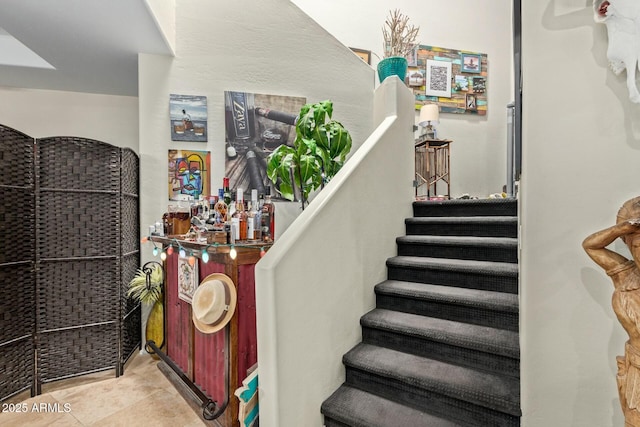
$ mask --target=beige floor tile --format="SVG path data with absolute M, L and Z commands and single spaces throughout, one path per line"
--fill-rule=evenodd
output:
M 70 413 L 71 408 L 64 405 L 49 394 L 45 394 L 31 398 L 18 403 L 3 405 L 3 411 L 12 411 L 0 413 L 0 425 L 4 427 L 22 427 L 26 426 L 33 427 L 42 427 L 55 425 L 60 426 L 82 426 Z
M 152 379 L 134 373 L 130 373 L 115 379 L 103 381 L 95 384 L 87 384 L 76 388 L 52 392 L 53 396 L 60 401 L 71 405 L 73 415 L 84 424 L 91 424 L 123 408 L 127 408 L 146 398 L 157 391 L 162 390 L 161 386 L 154 384 Z M 96 405 L 96 398 L 100 401 L 100 405 Z M 91 395 L 94 398 L 86 398 Z
M 139 401 L 131 407 L 123 409 L 112 414 L 91 425 L 91 427 L 127 427 L 132 425 L 132 414 L 135 414 L 135 426 L 142 426 L 166 427 L 187 426 L 207 426 L 180 396 L 177 396 L 165 390 L 160 390 L 145 398 Z
M 55 391 L 72 388 L 87 384 L 94 384 L 100 381 L 109 380 L 115 378 L 115 370 L 112 369 L 91 374 L 83 375 L 63 380 L 55 381 L 48 383 L 42 384 L 41 388 L 42 390 L 42 394 L 50 393 Z
M 22 413 L 0 413 L 0 426 L 5 427 L 126 427 L 135 426 L 164 427 L 199 427 L 212 425 L 203 422 L 174 386 L 157 367 L 159 360 L 145 353 L 137 353 L 127 365 L 123 376 L 115 378 L 115 371 L 107 371 L 43 385 L 43 394 L 30 399 L 28 391 L 12 398 L 10 402 L 21 405 L 26 411 Z

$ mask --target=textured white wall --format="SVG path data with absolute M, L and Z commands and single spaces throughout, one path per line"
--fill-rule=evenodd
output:
M 489 76 L 487 84 L 488 114 L 484 117 L 458 114 L 441 114 L 437 127 L 439 137 L 453 140 L 451 147 L 451 197 L 457 197 L 465 193 L 482 198 L 500 191 L 506 182 L 506 148 L 507 126 L 506 105 L 513 101 L 512 28 L 512 8 L 510 0 L 493 0 L 481 2 L 470 0 L 431 1 L 395 0 L 348 1 L 338 0 L 291 0 L 345 45 L 373 51 L 378 57 L 382 57 L 382 27 L 389 11 L 396 8 L 410 17 L 410 23 L 420 26 L 419 40 L 421 44 L 447 48 L 482 52 L 488 55 Z M 373 65 L 377 64 L 378 58 L 373 54 Z
M 616 365 L 615 356 L 622 354 L 626 335 L 616 319 L 611 306 L 612 285 L 607 275 L 589 259 L 581 248 L 581 242 L 590 233 L 614 224 L 617 210 L 624 201 L 640 193 L 638 165 L 640 161 L 640 106 L 629 103 L 623 76 L 616 76 L 608 69 L 606 57 L 607 37 L 605 26 L 593 22 L 591 3 L 583 0 L 552 0 L 543 2 L 523 2 L 524 139 L 521 216 L 522 226 L 521 298 L 523 427 L 565 426 L 586 427 L 619 426 L 624 425 L 615 382 Z M 618 242 L 611 246 L 619 251 L 623 246 Z
M 99 140 L 116 146 L 131 148 L 138 153 L 138 99 L 133 97 L 101 95 L 71 92 L 0 87 L 0 123 L 18 130 L 32 137 L 69 136 L 81 137 Z
M 306 97 L 309 103 L 331 98 L 334 102 L 334 117 L 342 122 L 351 132 L 355 147 L 359 146 L 371 131 L 371 114 L 374 84 L 374 72 L 335 39 L 330 36 L 288 0 L 243 1 L 210 3 L 194 0 L 183 0 L 178 2 L 176 14 L 176 54 L 174 58 L 152 55 L 139 55 L 140 146 L 142 161 L 142 215 L 143 233 L 146 225 L 154 222 L 166 211 L 168 198 L 166 183 L 167 152 L 168 148 L 211 150 L 212 188 L 218 188 L 224 175 L 224 90 L 233 90 L 279 95 Z M 209 141 L 205 143 L 171 141 L 168 117 L 169 97 L 171 93 L 207 96 Z M 289 208 L 298 209 L 292 203 Z
M 176 33 L 176 28 L 175 24 L 176 18 L 176 0 L 144 0 L 147 8 L 151 13 L 167 44 L 173 52 L 175 51 Z

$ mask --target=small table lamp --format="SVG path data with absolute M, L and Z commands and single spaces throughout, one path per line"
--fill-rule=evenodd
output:
M 432 122 L 439 122 L 439 108 L 437 104 L 427 104 L 421 107 L 418 125 L 426 128 L 426 132 L 427 138 L 435 139 L 435 131 L 432 125 Z

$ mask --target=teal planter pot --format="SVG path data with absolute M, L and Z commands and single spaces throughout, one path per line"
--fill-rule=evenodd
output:
M 408 63 L 406 57 L 394 56 L 392 57 L 388 57 L 383 59 L 378 63 L 377 68 L 379 79 L 381 84 L 388 76 L 397 75 L 400 80 L 404 82 L 406 75 Z

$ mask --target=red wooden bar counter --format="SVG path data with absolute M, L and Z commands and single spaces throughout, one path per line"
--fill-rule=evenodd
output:
M 230 249 L 228 245 L 210 246 L 208 250 L 210 258 L 207 264 L 197 257 L 199 283 L 211 273 L 224 273 L 233 280 L 237 291 L 237 304 L 235 312 L 227 327 L 214 334 L 203 334 L 193 326 L 191 304 L 178 298 L 178 254 L 177 244 L 183 247 L 188 254 L 192 251 L 199 254 L 207 245 L 186 241 L 152 236 L 152 241 L 165 245 L 172 244 L 175 251 L 165 259 L 165 308 L 166 354 L 183 373 L 220 407 L 226 399 L 224 382 L 225 362 L 225 334 L 229 332 L 229 402 L 225 411 L 216 421 L 224 427 L 238 427 L 238 399 L 233 394 L 247 375 L 247 370 L 257 363 L 256 313 L 255 306 L 255 266 L 265 245 L 235 246 L 237 254 L 235 260 L 229 255 Z

